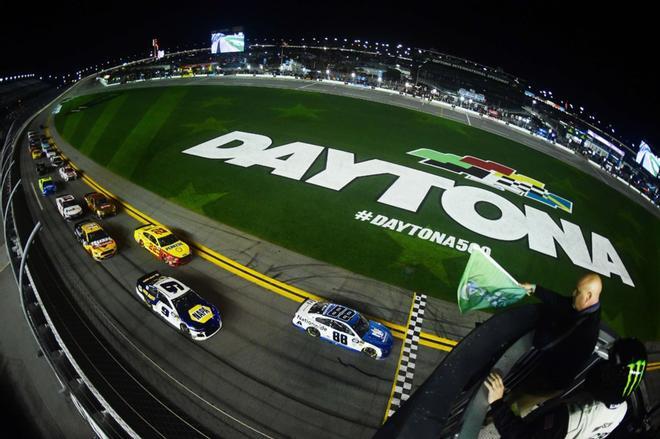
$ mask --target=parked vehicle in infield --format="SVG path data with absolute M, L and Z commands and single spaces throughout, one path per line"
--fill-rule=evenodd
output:
M 393 337 L 388 328 L 377 322 L 368 320 L 356 311 L 345 306 L 326 302 L 319 302 L 309 299 L 301 304 L 294 316 L 292 322 L 295 326 L 307 332 L 310 336 L 320 338 L 345 348 L 361 352 L 373 358 L 383 358 L 389 355 L 393 342 Z
M 67 194 L 56 198 L 56 205 L 59 213 L 64 219 L 69 220 L 77 218 L 83 215 L 83 210 L 81 205 L 76 201 L 74 196 L 70 194 Z
M 197 293 L 181 282 L 173 278 L 162 275 L 158 272 L 151 272 L 137 280 L 136 291 L 141 301 L 155 313 L 177 329 L 184 335 L 195 340 L 205 340 L 217 333 L 222 328 L 222 322 L 220 314 L 217 308 L 201 297 Z
M 43 154 L 44 153 L 40 150 L 42 149 L 31 149 L 31 158 L 34 160 L 42 158 Z
M 134 232 L 134 239 L 141 246 L 171 266 L 177 266 L 185 264 L 191 260 L 192 254 L 188 245 L 176 237 L 171 231 L 164 227 L 159 225 L 148 224 L 143 226 L 136 228 Z
M 40 176 L 42 176 L 52 171 L 53 167 L 49 164 L 42 163 L 38 163 L 37 165 L 36 163 L 35 169 L 36 173 Z
M 73 180 L 78 178 L 78 174 L 75 169 L 68 165 L 65 166 L 61 167 L 60 167 L 58 171 L 59 176 L 65 181 L 69 182 L 67 181 Z
M 113 238 L 109 236 L 97 222 L 85 220 L 74 224 L 74 233 L 76 237 L 81 243 L 85 251 L 87 252 L 97 261 L 103 260 L 112 257 L 117 252 L 117 245 Z
M 116 215 L 117 211 L 117 207 L 114 201 L 101 193 L 97 192 L 93 192 L 85 194 L 83 198 L 89 210 L 95 215 L 99 218 L 103 218 L 112 215 Z
M 39 178 L 38 183 L 39 189 L 42 195 L 45 196 L 55 193 L 57 189 L 56 183 L 53 181 L 52 177 Z
M 53 166 L 58 167 L 60 167 L 64 165 L 65 163 L 63 158 L 59 155 L 56 155 L 49 158 Z

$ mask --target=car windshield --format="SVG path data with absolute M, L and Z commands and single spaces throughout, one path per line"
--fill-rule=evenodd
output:
M 316 303 L 311 307 L 310 308 L 309 313 L 314 314 L 322 314 L 329 304 L 327 303 L 322 303 L 318 302 L 320 303 Z
M 108 199 L 102 196 L 101 197 L 97 197 L 95 200 L 95 204 L 100 206 L 101 205 L 107 204 L 109 203 Z
M 62 207 L 65 208 L 77 206 L 77 203 L 73 200 L 68 200 L 70 201 L 65 201 L 62 203 Z
M 96 231 L 89 233 L 87 236 L 89 242 L 94 242 L 108 237 L 107 233 L 104 232 L 106 231 L 100 230 L 96 230 Z
M 173 306 L 181 312 L 185 312 L 195 306 L 201 304 L 201 301 L 197 295 L 191 290 L 186 293 L 172 300 Z
M 369 328 L 369 322 L 366 318 L 361 315 L 359 315 L 359 317 L 356 321 L 353 326 L 353 328 L 360 337 L 362 337 L 368 332 Z
M 179 240 L 172 234 L 170 234 L 165 236 L 158 239 L 160 247 L 165 247 L 175 243 Z

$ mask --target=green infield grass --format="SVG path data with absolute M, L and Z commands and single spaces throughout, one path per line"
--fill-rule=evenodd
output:
M 456 289 L 469 253 L 355 219 L 356 213 L 365 210 L 491 247 L 493 257 L 517 279 L 534 281 L 569 295 L 578 277 L 586 271 L 573 265 L 558 245 L 557 259 L 528 249 L 527 238 L 508 242 L 491 239 L 470 231 L 448 216 L 440 205 L 441 189 L 432 189 L 416 214 L 375 201 L 395 179 L 387 174 L 360 178 L 339 192 L 303 182 L 325 168 L 326 151 L 317 159 L 300 182 L 271 174 L 272 169 L 260 166 L 246 168 L 181 153 L 186 149 L 234 130 L 270 136 L 274 146 L 299 141 L 355 153 L 356 162 L 376 158 L 453 179 L 457 185 L 471 185 L 495 192 L 523 210 L 525 204 L 548 213 L 558 224 L 560 219 L 579 225 L 590 250 L 592 231 L 610 240 L 635 283 L 635 288 L 624 285 L 620 277 L 604 278 L 603 318 L 620 333 L 660 341 L 660 231 L 658 219 L 617 191 L 569 165 L 517 143 L 465 125 L 412 110 L 345 97 L 309 92 L 253 87 L 207 86 L 175 86 L 111 91 L 68 100 L 55 118 L 56 129 L 68 142 L 101 165 L 159 195 L 201 214 L 292 250 L 372 278 L 455 302 Z M 499 162 L 541 182 L 552 192 L 573 202 L 572 214 L 508 192 L 499 191 L 419 162 L 420 158 L 406 153 L 421 148 Z M 486 204 L 480 208 L 484 216 L 499 215 Z

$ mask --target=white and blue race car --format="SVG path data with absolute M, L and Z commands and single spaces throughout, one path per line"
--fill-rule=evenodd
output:
M 299 307 L 294 316 L 292 322 L 295 326 L 306 331 L 311 337 L 318 337 L 345 348 L 362 352 L 373 358 L 383 358 L 390 354 L 393 338 L 388 328 L 377 322 L 368 320 L 356 311 L 345 306 L 326 302 L 319 302 L 308 299 Z
M 140 299 L 154 312 L 177 329 L 184 335 L 195 340 L 203 340 L 207 339 L 219 331 L 222 326 L 221 316 L 217 308 L 201 297 L 186 285 L 175 279 L 153 271 L 137 280 L 136 291 Z

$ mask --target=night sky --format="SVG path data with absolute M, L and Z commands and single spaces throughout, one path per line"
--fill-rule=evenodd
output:
M 603 2 L 588 7 L 577 2 L 477 2 L 461 1 L 450 7 L 443 1 L 427 2 L 438 6 L 430 7 L 422 2 L 402 1 L 395 6 L 383 1 L 353 7 L 341 2 L 244 2 L 206 1 L 182 2 L 169 6 L 164 2 L 76 2 L 61 6 L 56 1 L 41 9 L 28 2 L 12 15 L 3 11 L 0 18 L 0 74 L 69 72 L 109 59 L 149 51 L 152 37 L 158 37 L 162 48 L 185 47 L 207 41 L 211 30 L 243 24 L 247 36 L 297 36 L 345 37 L 431 48 L 496 67 L 526 79 L 538 88 L 552 91 L 554 96 L 584 107 L 602 121 L 612 123 L 618 136 L 637 145 L 642 138 L 660 151 L 660 127 L 658 123 L 658 73 L 652 66 L 658 58 L 658 23 L 651 2 L 642 3 L 624 2 L 615 8 Z

